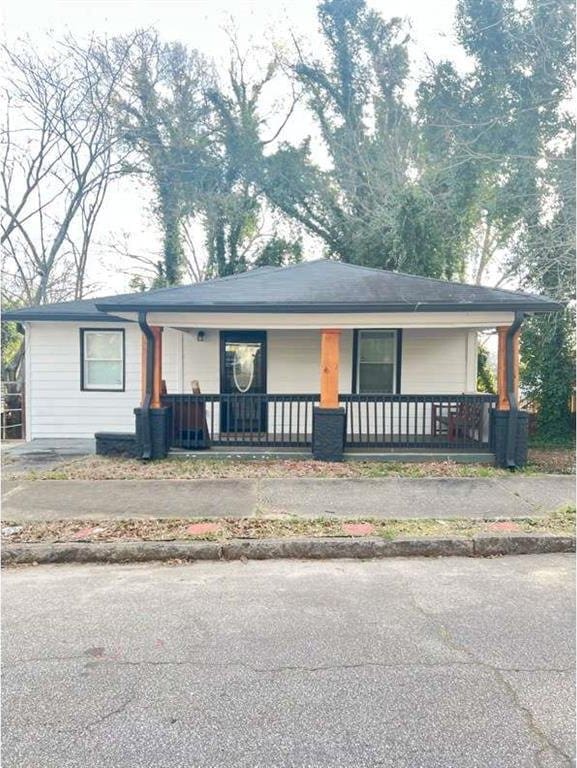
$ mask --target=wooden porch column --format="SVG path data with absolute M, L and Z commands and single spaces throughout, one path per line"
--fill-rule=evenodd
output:
M 162 376 L 162 336 L 163 328 L 158 326 L 150 326 L 154 337 L 154 358 L 152 388 L 150 408 L 159 408 L 161 404 L 160 400 Z M 142 333 L 141 354 L 141 403 L 143 406 L 146 395 L 146 383 L 147 353 L 148 341 L 146 336 Z
M 340 348 L 340 337 L 341 331 L 337 329 L 323 329 L 321 332 L 321 371 L 320 394 L 320 408 L 339 408 L 339 370 Z
M 497 328 L 498 338 L 498 354 L 497 377 L 498 404 L 497 406 L 499 410 L 509 410 L 510 406 L 508 394 L 507 379 L 507 353 L 506 349 L 509 326 L 501 326 Z M 518 401 L 519 383 L 519 361 L 520 331 L 517 331 L 513 339 L 513 358 L 511 362 L 513 366 L 513 386 Z

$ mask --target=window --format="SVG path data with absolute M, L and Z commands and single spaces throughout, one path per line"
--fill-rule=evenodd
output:
M 101 390 L 124 391 L 124 329 L 81 329 L 81 390 Z
M 358 393 L 394 393 L 397 388 L 397 330 L 359 330 L 357 334 L 356 389 Z

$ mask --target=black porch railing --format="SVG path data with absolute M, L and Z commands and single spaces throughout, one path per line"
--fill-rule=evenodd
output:
M 403 448 L 463 450 L 473 448 L 487 451 L 490 444 L 490 412 L 496 407 L 497 396 L 484 394 L 440 395 L 342 394 L 339 399 L 346 412 L 344 449 L 386 449 Z M 197 450 L 216 446 L 274 448 L 310 448 L 313 440 L 313 409 L 319 402 L 319 394 L 173 394 L 162 396 L 163 405 L 170 408 L 170 445 L 174 448 Z
M 488 449 L 490 438 L 490 412 L 496 406 L 497 396 L 484 394 L 436 395 L 351 394 L 339 396 L 346 410 L 346 425 L 345 448 L 442 448 L 455 450 L 471 448 Z
M 313 407 L 320 401 L 317 394 L 172 394 L 163 396 L 162 405 L 171 408 L 170 447 L 197 450 L 214 446 L 279 448 L 284 447 L 310 447 L 312 442 Z

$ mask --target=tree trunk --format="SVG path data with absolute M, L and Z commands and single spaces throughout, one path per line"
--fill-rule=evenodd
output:
M 178 209 L 178 205 L 171 193 L 163 195 L 162 206 L 163 241 L 164 255 L 164 277 L 167 285 L 175 285 L 180 282 L 182 262 L 183 262 L 183 252 L 180 229 L 180 217 Z

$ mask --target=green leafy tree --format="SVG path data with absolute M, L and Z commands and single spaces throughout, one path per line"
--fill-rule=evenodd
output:
M 302 243 L 298 240 L 289 240 L 275 235 L 269 239 L 253 261 L 253 267 L 272 266 L 284 266 L 301 262 L 303 255 Z
M 574 312 L 568 310 L 563 313 L 531 318 L 524 328 L 522 338 L 523 369 L 522 374 L 523 384 L 527 399 L 535 406 L 537 417 L 537 433 L 540 439 L 549 443 L 564 443 L 574 438 L 574 423 L 570 408 L 571 396 L 574 391 L 575 381 L 575 350 L 571 342 L 574 332 Z
M 548 215 L 529 229 L 523 244 L 522 263 L 525 271 L 524 282 L 529 288 L 538 290 L 564 303 L 564 312 L 530 318 L 522 335 L 521 347 L 524 364 L 522 375 L 522 382 L 528 397 L 536 406 L 538 435 L 545 441 L 563 442 L 574 436 L 574 425 L 570 407 L 571 397 L 575 390 L 575 238 L 576 224 L 575 140 L 572 144 L 548 165 L 543 172 L 542 184 L 548 188 Z M 567 129 L 573 134 L 573 127 L 570 122 Z
M 489 356 L 487 348 L 484 345 L 480 344 L 478 348 L 477 365 L 477 391 L 493 394 L 496 394 L 496 384 L 495 375 L 489 363 Z
M 23 340 L 22 333 L 18 330 L 18 326 L 16 322 L 3 321 L 1 324 L 1 375 L 2 381 L 8 381 L 17 379 L 19 375 L 19 369 L 22 362 Z M 4 309 L 15 308 L 15 305 L 8 307 L 4 301 Z
M 131 53 L 127 74 L 118 93 L 117 114 L 125 143 L 138 153 L 141 162 L 125 169 L 130 173 L 146 175 L 154 187 L 156 201 L 154 211 L 163 235 L 163 259 L 159 262 L 155 287 L 179 283 L 182 276 L 184 259 L 183 226 L 187 219 L 196 214 L 200 195 L 211 186 L 212 167 L 209 154 L 211 126 L 210 120 L 211 110 L 204 94 L 213 80 L 211 67 L 204 57 L 178 43 L 166 44 L 154 32 L 140 32 Z
M 457 169 L 457 177 L 449 186 L 463 198 L 462 209 L 467 212 L 466 225 L 471 228 L 469 269 L 478 284 L 486 280 L 489 267 L 501 269 L 501 280 L 511 278 L 530 290 L 543 293 L 566 303 L 566 313 L 530 318 L 522 331 L 522 391 L 537 409 L 538 430 L 544 439 L 566 439 L 572 428 L 569 403 L 574 384 L 575 220 L 575 174 L 574 123 L 566 113 L 575 87 L 574 6 L 569 0 L 530 0 L 521 9 L 511 0 L 459 0 L 456 33 L 472 64 L 468 72 L 460 75 L 449 62 L 441 62 L 419 89 L 419 116 L 427 149 L 436 157 L 446 156 L 448 165 Z
M 156 274 L 151 287 L 179 283 L 185 276 L 196 280 L 246 271 L 257 260 L 261 263 L 273 253 L 263 247 L 263 195 L 245 170 L 248 145 L 260 127 L 259 102 L 262 91 L 274 74 L 274 66 L 269 67 L 261 78 L 249 83 L 245 77 L 245 63 L 237 46 L 233 46 L 228 82 L 222 86 L 217 80 L 208 61 L 198 53 L 178 43 L 163 43 L 156 33 L 142 32 L 137 36 L 126 77 L 117 102 L 117 114 L 125 142 L 138 153 L 140 162 L 126 169 L 128 173 L 145 175 L 152 184 L 156 201 L 154 210 L 163 235 L 163 259 L 133 257 L 148 273 L 148 281 L 138 274 L 134 286 L 150 285 L 150 272 Z M 191 230 L 202 230 L 204 256 L 195 254 Z M 284 253 L 291 258 L 291 248 L 279 249 L 277 243 L 275 259 Z M 268 237 L 277 237 L 274 230 Z
M 447 168 L 454 169 L 455 176 L 448 181 L 456 204 L 464 213 L 463 223 L 470 233 L 468 257 L 469 269 L 477 283 L 485 281 L 488 269 L 507 251 L 510 257 L 502 273 L 502 279 L 519 273 L 521 246 L 526 235 L 542 217 L 548 190 L 542 184 L 543 169 L 562 130 L 564 105 L 574 89 L 574 9 L 571 0 L 531 0 L 520 10 L 513 0 L 459 0 L 455 28 L 458 39 L 470 58 L 471 68 L 461 75 L 449 61 L 439 63 L 419 89 L 419 117 L 427 150 L 433 157 L 432 168 L 444 155 Z
M 208 197 L 204 211 L 209 259 L 207 274 L 222 276 L 244 271 L 252 267 L 268 265 L 278 266 L 299 260 L 302 256 L 300 238 L 292 239 L 278 234 L 276 225 L 268 236 L 263 236 L 263 218 L 275 219 L 266 202 L 258 174 L 254 172 L 256 160 L 269 140 L 260 137 L 268 122 L 261 114 L 262 93 L 277 73 L 278 61 L 274 60 L 268 63 L 261 75 L 248 78 L 245 58 L 233 36 L 231 40 L 231 56 L 227 82 L 207 91 L 207 97 L 215 109 L 214 127 L 214 141 L 211 147 L 213 191 Z M 285 118 L 275 132 L 275 138 L 287 122 Z M 268 242 L 261 246 L 263 238 Z
M 324 242 L 328 253 L 348 262 L 439 277 L 457 277 L 463 272 L 461 220 L 448 212 L 447 178 L 429 169 L 430 156 L 424 153 L 412 110 L 405 101 L 408 73 L 408 37 L 399 18 L 387 21 L 362 0 L 323 0 L 318 7 L 319 23 L 326 49 L 325 59 L 310 57 L 299 51 L 299 61 L 293 66 L 293 75 L 317 127 L 322 148 L 328 159 L 326 168 L 313 161 L 310 138 L 297 147 L 284 144 L 268 155 L 254 151 L 249 167 L 273 204 Z

